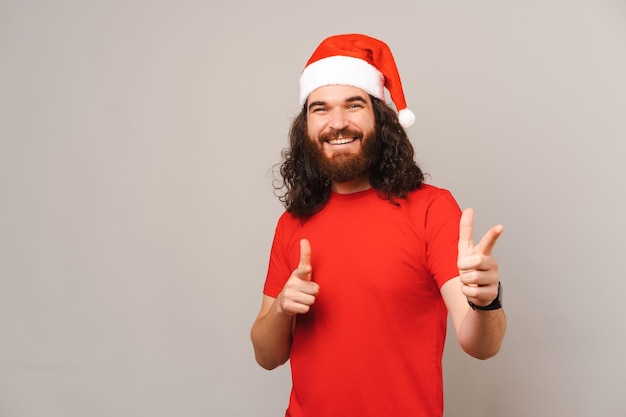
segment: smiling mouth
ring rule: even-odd
[[[334,139],[326,141],[331,145],[338,145],[347,144],[353,142],[357,140],[356,138],[337,138],[339,139]]]
[[[363,135],[358,130],[349,128],[345,128],[340,130],[332,130],[332,129],[319,135],[319,140],[321,143],[325,143],[336,146],[349,144],[357,141],[362,139]]]

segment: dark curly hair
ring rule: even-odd
[[[380,197],[395,205],[400,205],[396,200],[405,198],[409,192],[420,187],[424,181],[424,174],[414,159],[414,150],[404,129],[399,123],[396,112],[378,98],[371,97],[375,119],[375,133],[382,150],[377,160],[369,171],[369,182],[378,192]],[[294,120],[289,133],[290,146],[282,151],[281,156],[280,173],[283,179],[274,183],[274,189],[287,211],[304,220],[321,210],[327,202],[331,193],[331,181],[321,173],[314,158],[309,155],[304,144],[308,139],[306,105]],[[281,196],[279,191],[285,189]]]

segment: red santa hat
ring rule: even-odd
[[[328,37],[319,45],[307,63],[300,78],[300,104],[304,105],[310,93],[320,87],[328,85],[346,85],[360,88],[372,96],[385,101],[384,88],[388,90],[398,112],[398,118],[401,125],[406,128],[412,125],[415,120],[415,114],[407,107],[398,71],[390,49],[383,41],[361,34],[345,34]]]

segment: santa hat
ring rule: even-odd
[[[307,63],[300,78],[300,104],[304,105],[310,93],[320,87],[328,85],[346,85],[360,88],[372,96],[385,101],[384,88],[388,90],[398,112],[398,118],[401,125],[406,128],[412,125],[415,120],[415,114],[407,107],[398,71],[390,49],[384,42],[362,34],[346,34],[333,36],[322,41]]]

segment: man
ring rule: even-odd
[[[504,336],[506,319],[501,307],[499,278],[492,250],[503,229],[501,225],[493,226],[476,246],[472,240],[473,210],[461,211],[449,192],[424,183],[422,170],[414,163],[414,152],[404,129],[412,124],[415,116],[407,108],[393,57],[386,43],[363,35],[339,35],[323,40],[307,64],[300,79],[302,113],[295,119],[290,134],[290,148],[284,151],[281,172],[286,190],[281,199],[287,208],[276,228],[260,312],[250,331],[257,363],[270,370],[290,360],[293,384],[286,417],[443,416],[442,360],[448,312],[461,347],[475,358],[485,359],[497,354]],[[388,90],[399,115],[384,103],[384,88]]]

